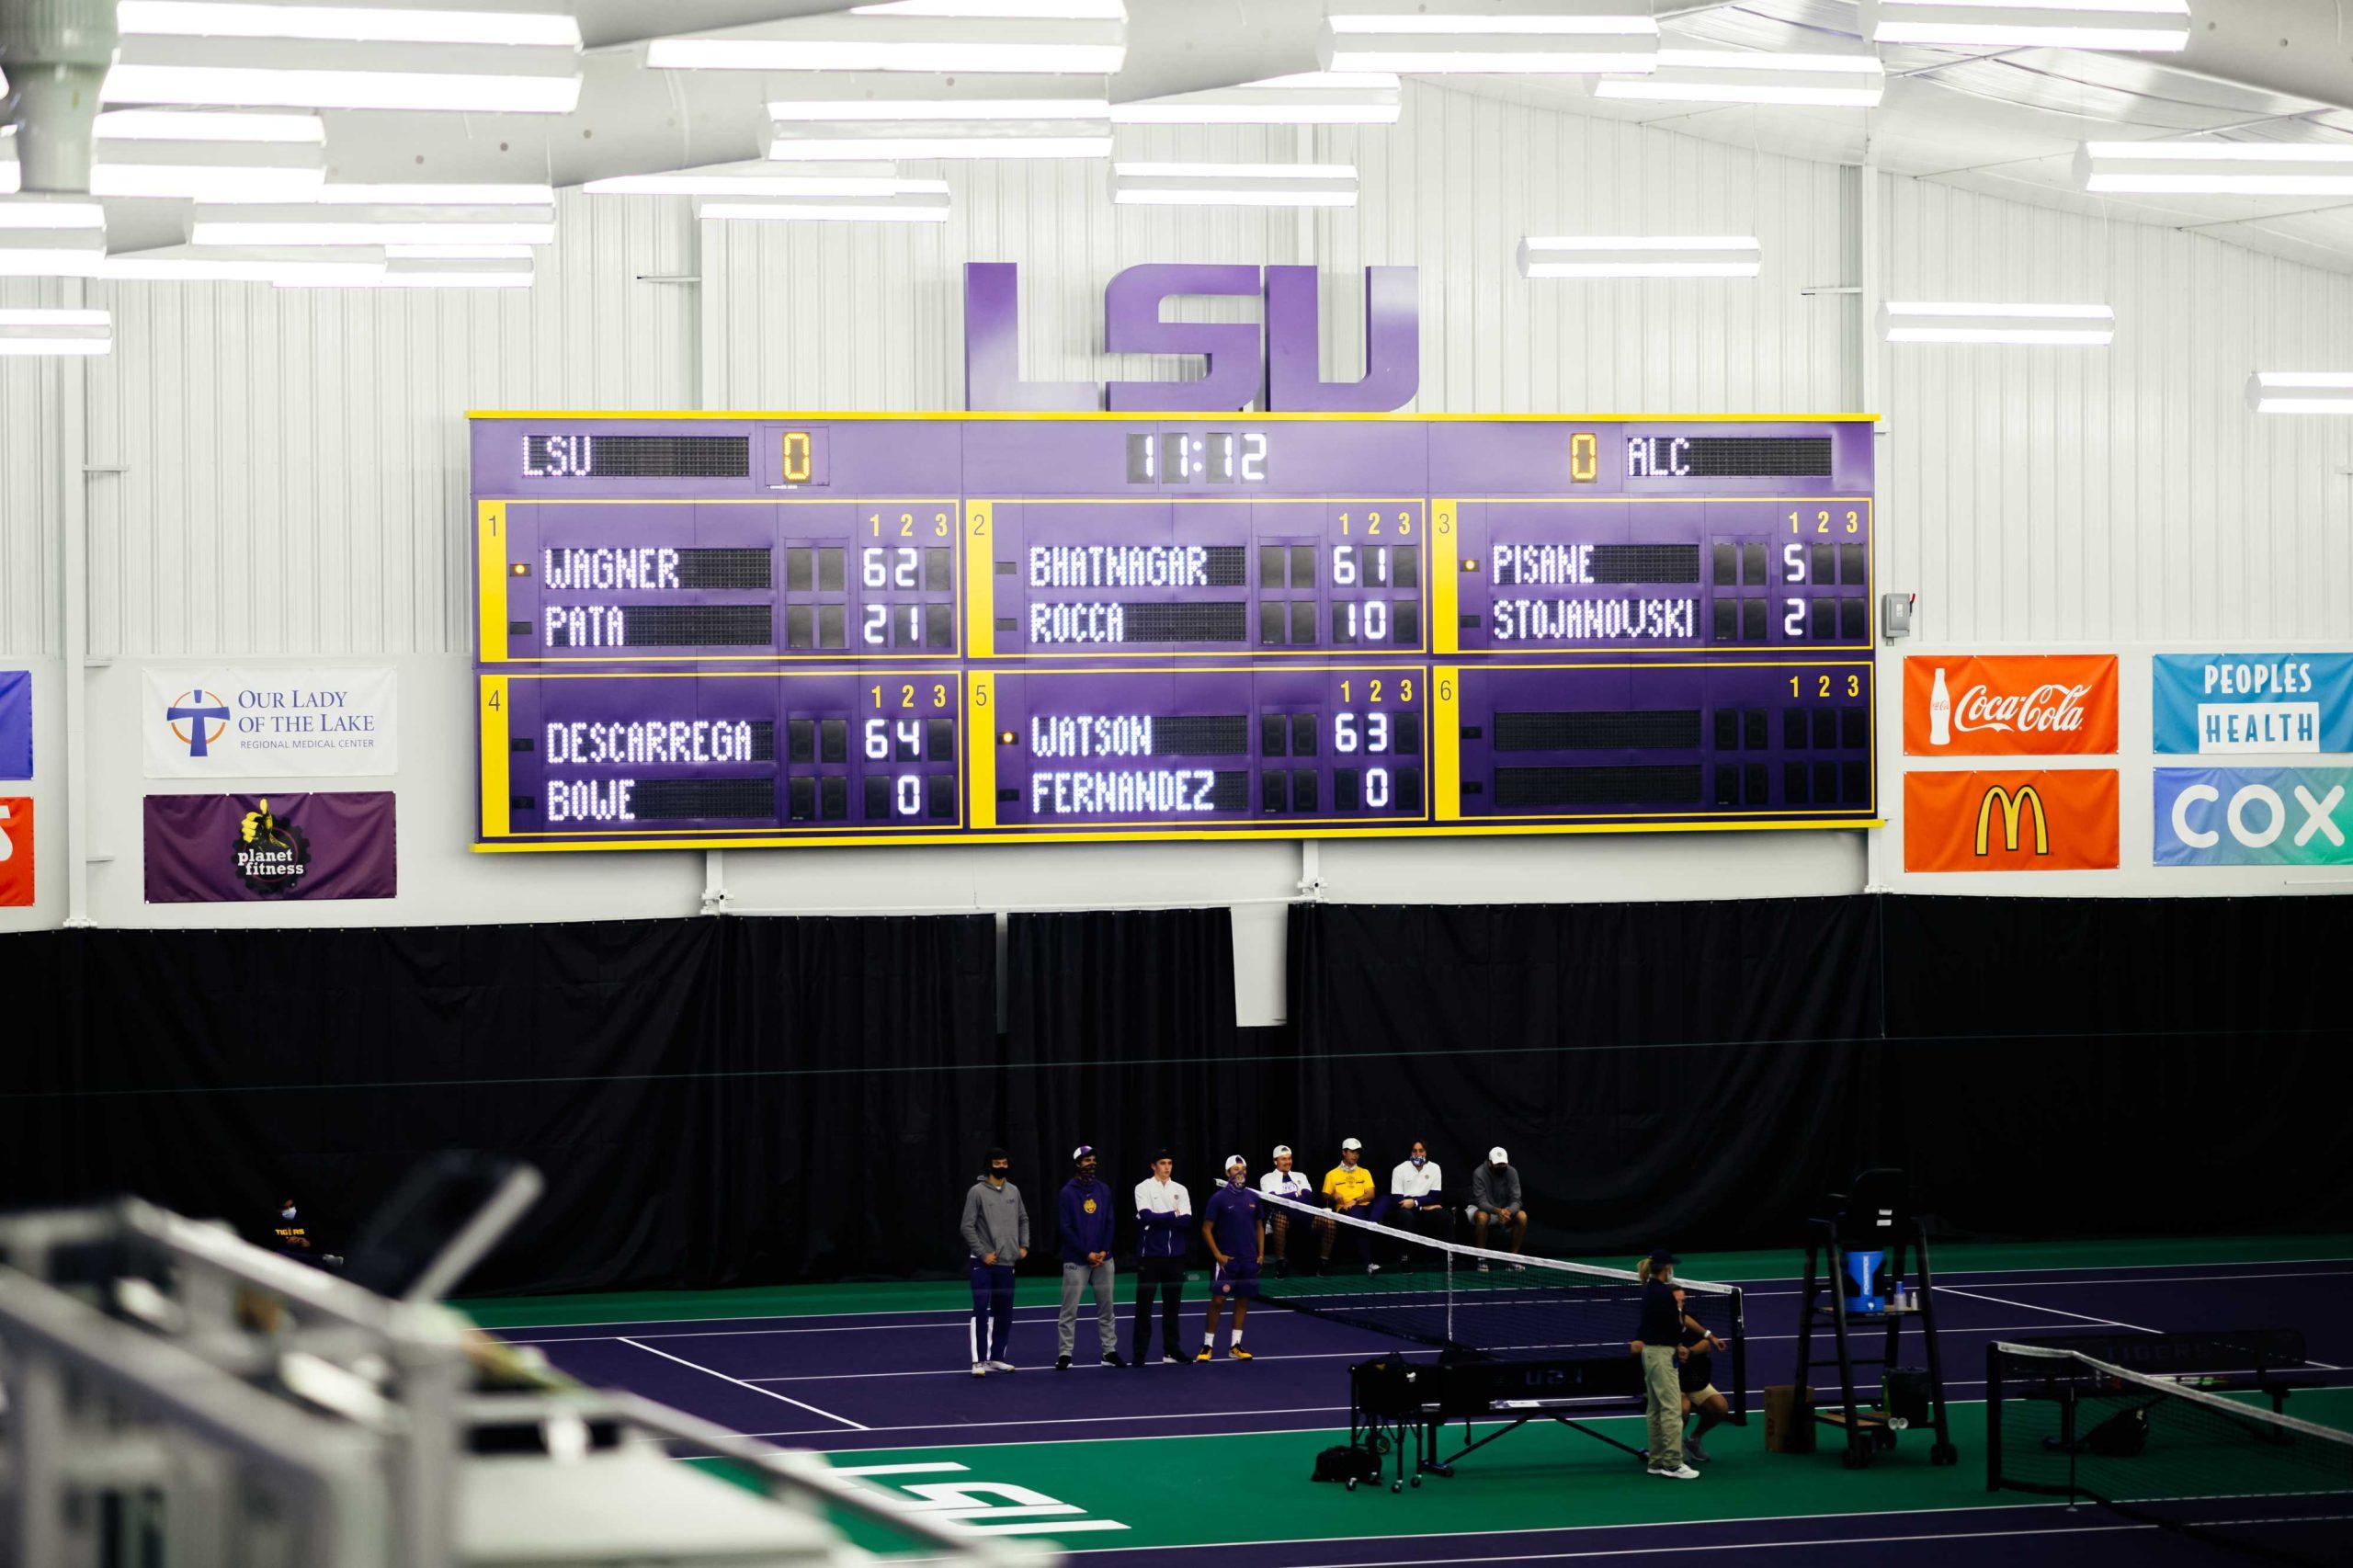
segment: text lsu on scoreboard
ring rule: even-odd
[[[472,416],[482,848],[532,849],[1851,826],[1874,819],[1870,426],[1862,420],[1039,415],[614,415],[482,414]]]

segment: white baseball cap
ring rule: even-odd
[[[1230,1170],[1238,1165],[1246,1166],[1246,1161],[1243,1155],[1239,1153],[1229,1154],[1224,1164],[1224,1168]]]
[[[1292,1149],[1288,1144],[1279,1144],[1274,1147],[1271,1157],[1278,1159],[1292,1155]]]
[[[1493,1164],[1500,1165],[1509,1163],[1506,1152],[1502,1146],[1495,1146],[1489,1151],[1488,1159]]]
[[[1360,1151],[1362,1146],[1358,1139],[1351,1137],[1345,1140],[1341,1145],[1342,1151]]]

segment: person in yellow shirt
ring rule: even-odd
[[[1373,1221],[1385,1204],[1377,1199],[1377,1185],[1371,1172],[1361,1165],[1361,1141],[1350,1136],[1341,1145],[1340,1164],[1327,1172],[1321,1188],[1322,1197],[1336,1213]],[[1359,1263],[1367,1275],[1377,1274],[1381,1267],[1372,1260],[1371,1232],[1352,1225],[1348,1228]],[[1343,1228],[1326,1218],[1319,1221],[1319,1273],[1328,1272],[1336,1234]]]

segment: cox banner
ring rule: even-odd
[[[396,672],[390,668],[148,667],[142,728],[147,778],[219,778],[391,774],[396,771]]]
[[[32,778],[33,756],[29,672],[22,670],[0,670],[0,778],[23,779]]]
[[[2073,655],[1908,656],[1904,659],[1904,750],[1914,756],[2113,754],[2118,748],[2118,660],[2113,654]]]
[[[2158,654],[2154,659],[2154,750],[2165,754],[2353,753],[2353,653],[2338,653]]]
[[[2154,770],[2154,861],[2160,866],[2277,865],[2353,865],[2353,810],[2347,810],[2348,787],[2353,787],[2353,768],[2261,768],[2191,767]]]
[[[0,906],[28,906],[35,902],[33,801],[21,797],[0,797]]]
[[[144,799],[145,900],[150,903],[243,902],[392,898],[397,892],[395,798],[392,792],[338,792],[257,796],[200,794],[149,796]]]
[[[1996,871],[2114,869],[2120,864],[2119,775],[2113,768],[2018,771],[1915,771],[1904,775],[1904,868],[1911,871]]]

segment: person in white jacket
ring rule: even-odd
[[[1449,1233],[1451,1216],[1446,1206],[1441,1168],[1430,1156],[1426,1142],[1416,1139],[1410,1146],[1407,1158],[1394,1166],[1390,1178],[1391,1199],[1389,1222],[1394,1227],[1431,1239],[1441,1239]],[[1426,1260],[1415,1257],[1415,1249],[1409,1246],[1400,1248],[1399,1267],[1411,1269]]]

